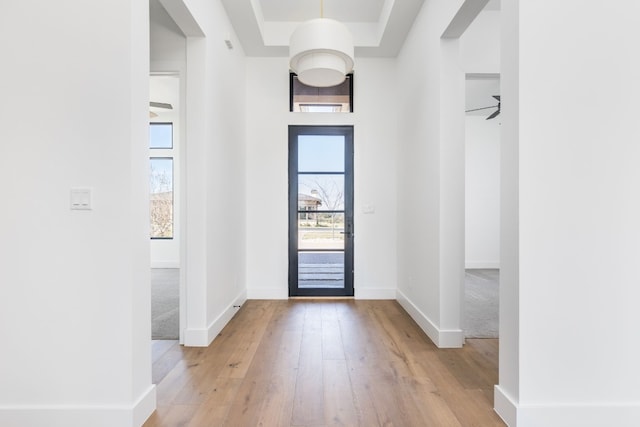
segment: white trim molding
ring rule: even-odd
[[[463,346],[464,342],[464,335],[461,329],[446,330],[438,328],[434,322],[430,319],[405,295],[398,289],[396,298],[399,303],[434,343],[439,348],[459,348]]]
[[[179,261],[152,261],[151,264],[151,268],[154,269],[179,269],[180,265]]]
[[[498,385],[494,385],[494,410],[508,426],[515,427],[517,422],[517,403]]]
[[[509,427],[538,427],[542,426],[557,427],[600,427],[605,426],[628,427],[635,427],[640,425],[640,403],[634,404],[617,404],[613,403],[601,404],[594,403],[586,404],[578,404],[574,403],[566,404],[549,404],[525,405],[517,403],[499,386],[495,386],[494,393],[494,401],[495,411]]]
[[[184,347],[206,347],[209,345],[208,338],[208,330],[204,328],[188,328],[184,330]]]
[[[500,262],[496,261],[467,261],[465,264],[465,269],[500,269]]]
[[[241,306],[246,302],[247,298],[246,291],[242,291],[226,309],[206,328],[196,328],[186,329],[184,335],[184,345],[188,347],[206,347],[210,345],[216,337],[233,317]]]
[[[247,288],[247,299],[264,300],[284,300],[289,298],[288,291],[288,287],[254,287],[250,288]]]
[[[396,288],[361,288],[355,287],[354,291],[354,295],[355,299],[364,300],[392,300],[396,299]]]
[[[97,427],[111,427],[115,426],[132,427],[140,427],[146,421],[156,408],[156,390],[155,385],[151,385],[138,399],[133,405],[105,405],[87,406],[65,405],[46,405],[0,406],[0,426],[49,426],[84,427],[88,426]]]

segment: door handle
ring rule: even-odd
[[[352,228],[353,227],[351,219],[347,219],[345,226],[345,231],[340,232],[340,234],[343,234],[350,238],[353,238],[354,236]]]

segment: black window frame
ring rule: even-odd
[[[349,83],[349,111],[344,113],[354,113],[354,73],[349,73],[345,76]],[[289,97],[289,112],[294,112],[294,80],[297,74],[293,72],[289,72],[289,90],[290,88]],[[321,90],[324,88],[319,88],[317,89]],[[299,83],[303,84],[302,82]]]

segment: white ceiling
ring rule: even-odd
[[[342,22],[378,22],[380,18],[381,13],[385,0],[324,0],[324,17],[338,20]],[[319,0],[259,0],[260,7],[265,21],[292,21],[299,22],[320,17],[321,4]]]
[[[501,8],[501,0],[490,0],[488,4],[485,6],[484,10],[500,10]]]
[[[396,57],[417,15],[425,0],[221,0],[225,8],[240,42],[248,56],[287,56],[290,35],[300,22],[321,17],[321,1],[324,17],[339,20],[349,28],[354,38],[355,56]],[[500,0],[491,0],[485,9],[495,10],[500,8]]]
[[[356,56],[368,56],[391,57],[396,56],[425,0],[323,0],[324,17],[338,20],[346,25],[353,35]],[[301,22],[320,17],[321,0],[221,0],[225,8],[240,42],[248,56],[287,56],[290,35]]]

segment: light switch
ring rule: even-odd
[[[370,204],[367,204],[363,205],[363,213],[366,214],[371,214],[375,213],[375,206]]]
[[[71,210],[92,210],[91,196],[92,196],[90,188],[72,188],[70,195],[70,206]]]

